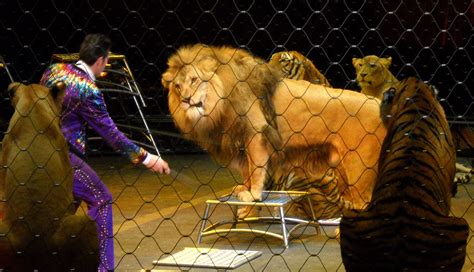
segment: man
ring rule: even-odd
[[[113,231],[112,212],[112,195],[94,170],[84,161],[86,138],[85,132],[87,125],[93,129],[114,149],[129,157],[133,164],[143,163],[151,171],[170,174],[169,164],[160,157],[150,153],[130,141],[123,133],[119,131],[114,122],[108,114],[103,96],[95,83],[95,79],[104,69],[108,61],[108,56],[111,45],[110,39],[102,34],[91,34],[86,36],[80,47],[78,63],[72,64],[58,63],[51,65],[44,73],[40,83],[49,87],[60,81],[66,84],[66,94],[64,98],[61,120],[63,133],[70,146],[70,159],[74,171],[73,194],[77,201],[77,208],[82,200],[87,203],[89,216],[96,221],[99,241],[99,251],[101,260],[99,271],[113,271],[114,265]]]

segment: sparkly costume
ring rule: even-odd
[[[50,66],[43,75],[40,83],[49,87],[60,81],[66,83],[66,94],[64,98],[61,121],[63,134],[71,147],[70,157],[72,166],[74,170],[73,193],[78,207],[82,200],[87,203],[89,216],[96,221],[99,240],[99,246],[101,262],[99,271],[114,270],[113,226],[112,217],[112,195],[93,169],[81,158],[85,156],[86,132],[86,125],[90,126],[114,149],[129,157],[133,163],[141,163],[146,156],[146,151],[134,144],[124,135],[117,128],[107,111],[103,96],[94,81],[94,76],[74,64],[62,64],[58,63]]]

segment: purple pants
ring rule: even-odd
[[[99,272],[114,270],[114,259],[112,203],[112,195],[94,170],[85,162],[81,158],[70,152],[70,158],[74,173],[73,188],[73,193],[76,203],[77,208],[83,200],[87,205],[88,209],[88,215],[97,223],[97,228],[99,247],[100,261]]]

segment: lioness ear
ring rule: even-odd
[[[17,89],[17,88],[22,84],[18,82],[14,82],[10,84],[9,85],[7,89],[9,94],[10,99],[12,99],[12,101],[14,97]]]
[[[390,57],[385,58],[381,58],[381,62],[383,66],[384,65],[387,68],[389,68],[392,62],[392,57],[388,56]]]
[[[16,96],[16,92],[17,90],[21,85],[22,84],[18,82],[14,82],[10,84],[9,85],[7,89],[10,98],[11,104],[14,108],[18,100]]]
[[[354,67],[357,65],[360,59],[358,58],[352,58],[352,63]]]
[[[61,109],[63,101],[65,94],[66,86],[64,82],[57,82],[50,90],[51,94],[54,100],[56,105],[57,105],[58,109]]]

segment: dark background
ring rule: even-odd
[[[149,107],[144,110],[153,127],[173,131],[173,125],[163,121],[168,113],[165,94],[160,85],[161,75],[166,68],[166,59],[181,45],[201,42],[214,45],[229,45],[242,47],[267,60],[275,52],[287,49],[300,51],[313,61],[335,87],[357,89],[352,58],[373,54],[393,57],[391,70],[398,80],[409,76],[416,76],[435,85],[439,89],[443,105],[450,120],[464,121],[473,119],[473,73],[474,43],[473,39],[474,5],[471,0],[407,1],[381,0],[333,0],[321,1],[309,0],[275,1],[258,0],[252,1],[223,0],[209,1],[185,0],[166,0],[160,1],[142,0],[38,1],[3,0],[0,4],[0,54],[4,57],[15,80],[30,83],[38,82],[44,69],[51,61],[51,54],[77,52],[80,43],[87,33],[99,32],[109,35],[113,41],[112,51],[126,55],[131,68],[146,97]],[[8,119],[9,109],[7,97],[3,96],[1,108],[3,125]],[[0,88],[5,91],[9,77],[0,69]]]

